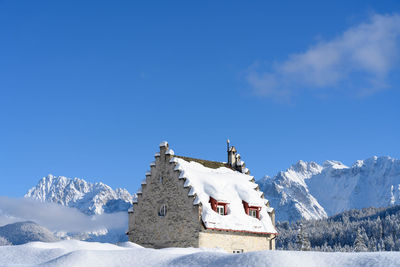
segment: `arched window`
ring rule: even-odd
[[[167,208],[166,204],[164,204],[160,207],[158,215],[161,217],[165,217],[167,213]]]

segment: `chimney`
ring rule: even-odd
[[[227,152],[228,160],[227,161],[229,165],[229,155],[230,141],[231,140],[227,139]]]
[[[236,152],[237,152],[234,146],[229,147],[229,142],[228,145],[228,165],[230,165],[230,166],[235,168],[236,164]]]
[[[246,174],[250,174],[249,170],[245,167],[245,165],[244,161],[241,160],[240,154],[238,154],[236,149],[234,146],[230,146],[230,142],[228,138],[227,143],[227,152],[228,160],[227,164],[233,169],[242,173]]]
[[[169,145],[167,141],[162,141],[164,142],[161,142],[159,146],[160,148],[160,154],[163,158],[164,157],[167,150],[169,149]]]

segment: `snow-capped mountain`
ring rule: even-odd
[[[267,198],[270,202],[272,207],[276,208],[276,217],[278,221],[295,221],[301,218],[312,219],[326,218],[327,215],[324,209],[310,193],[307,186],[306,180],[322,172],[323,167],[313,162],[308,163],[300,161],[296,164],[291,166],[288,170],[280,172],[273,178],[267,176],[257,182]]]
[[[65,206],[77,208],[77,209],[86,214],[90,215],[106,213],[111,213],[128,210],[133,200],[136,196],[131,194],[125,189],[118,188],[114,190],[107,185],[100,182],[96,183],[89,183],[82,179],[76,178],[73,179],[62,176],[57,177],[50,174],[46,177],[42,178],[35,187],[31,188],[25,196],[26,198],[30,198],[44,202],[51,202],[60,204]]]
[[[395,159],[388,157],[375,157],[364,160],[358,160],[350,167],[346,166],[340,162],[336,161],[325,161],[322,166],[314,162],[306,162],[300,161],[285,171],[282,171],[272,178],[267,176],[258,181],[261,190],[265,192],[265,196],[270,200],[272,207],[276,208],[276,217],[278,221],[295,221],[301,219],[320,219],[350,209],[358,209],[368,207],[383,207],[395,204],[400,204],[400,160]]]

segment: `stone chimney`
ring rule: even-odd
[[[250,173],[248,169],[245,166],[245,165],[244,161],[241,160],[240,155],[241,154],[238,154],[236,149],[234,146],[230,146],[230,143],[228,139],[227,144],[228,161],[228,165],[234,169],[238,171],[243,173],[248,174]]]
[[[235,147],[233,146],[232,146],[228,148],[228,163],[231,167],[235,168],[236,166],[236,152],[237,152]]]

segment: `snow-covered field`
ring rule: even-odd
[[[265,251],[237,254],[230,254],[215,250],[187,248],[172,248],[156,250],[144,248],[129,242],[118,245],[70,240],[51,243],[33,242],[27,244],[15,246],[0,246],[0,266],[117,266],[231,266],[294,266],[298,267],[307,266],[398,266],[400,261],[400,252],[343,253],[304,252],[284,251]]]

